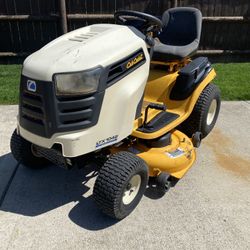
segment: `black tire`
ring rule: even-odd
[[[218,117],[221,103],[220,92],[219,88],[215,85],[210,83],[210,84],[205,87],[198,99],[191,114],[180,126],[180,130],[185,133],[185,134],[191,138],[194,133],[197,132],[201,132],[201,137],[204,138],[210,133],[214,126]],[[213,101],[214,99],[216,103],[215,113],[210,123],[207,122],[208,117],[209,109]]]
[[[162,173],[156,177],[157,188],[160,195],[162,196],[170,190],[171,186],[171,182],[169,180],[169,175],[165,173]]]
[[[148,181],[148,169],[146,163],[140,158],[133,154],[128,152],[123,151],[118,153],[111,156],[102,167],[95,183],[93,194],[94,199],[99,208],[107,215],[113,218],[118,219],[122,219],[129,215],[135,208],[138,204],[142,197],[145,191]],[[139,175],[141,180],[134,198],[132,200],[129,204],[124,204],[124,199],[123,195],[128,187],[132,178],[138,178]]]
[[[32,143],[31,143],[23,138],[19,135],[18,135],[16,130],[15,130],[12,135],[10,145],[11,151],[14,157],[17,161],[25,166],[33,169],[37,169],[45,167],[49,165],[49,161],[44,158],[35,156],[32,151]]]

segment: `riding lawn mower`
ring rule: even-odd
[[[11,151],[17,161],[30,168],[37,169],[52,163],[64,168],[81,167],[91,164],[100,164],[100,169],[93,189],[93,197],[100,209],[107,215],[117,219],[122,219],[131,213],[139,203],[147,187],[153,183],[161,193],[165,193],[183,177],[195,162],[196,156],[196,149],[213,128],[220,110],[220,90],[211,82],[217,75],[206,57],[191,58],[198,49],[201,32],[202,15],[198,9],[181,7],[165,10],[161,20],[151,15],[135,11],[119,11],[114,14],[116,24],[96,24],[77,29],[59,37],[31,55],[24,61],[20,83],[20,97],[17,127],[11,138]]]

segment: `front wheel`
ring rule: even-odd
[[[200,132],[202,138],[206,137],[210,133],[214,126],[218,117],[221,103],[220,92],[219,88],[215,85],[210,83],[205,88],[200,95],[198,99],[190,116],[180,126],[180,130],[184,133],[190,137],[192,137],[196,132]]]
[[[40,157],[36,155],[34,150],[33,149],[33,144],[26,140],[24,138],[17,134],[17,131],[15,130],[12,135],[11,139],[10,144],[11,151],[14,157],[17,161],[25,166],[30,168],[35,169],[41,168],[47,166],[50,162],[44,158]]]
[[[123,151],[113,155],[109,158],[101,169],[96,181],[93,194],[95,200],[99,208],[107,215],[116,219],[122,219],[130,214],[135,208],[138,204],[142,197],[145,191],[148,181],[148,169],[144,161],[140,158],[133,154],[128,152]]]

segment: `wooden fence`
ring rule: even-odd
[[[0,0],[0,62],[22,61],[24,57],[38,49],[61,34],[77,28],[99,22],[113,23],[113,14],[116,10],[125,9],[131,9],[146,12],[160,17],[165,10],[171,7],[180,6],[192,6],[200,9],[203,14],[203,29],[199,54],[206,54],[219,60],[225,61],[230,60],[250,60],[250,0],[147,0]]]

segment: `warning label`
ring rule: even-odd
[[[165,153],[168,157],[173,158],[177,158],[183,155],[184,153],[184,151],[182,149],[178,148],[176,150],[171,152],[167,152]]]

